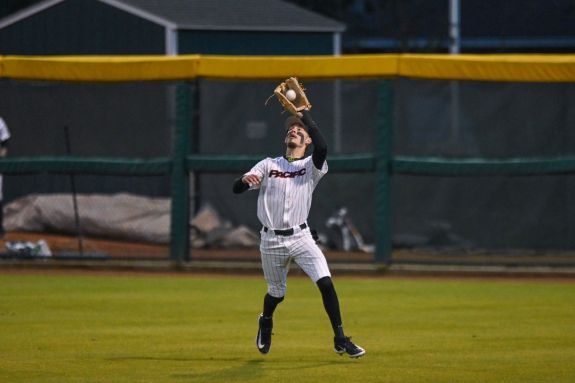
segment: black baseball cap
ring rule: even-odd
[[[301,125],[307,132],[307,127],[299,117],[294,115],[290,115],[285,121],[284,124],[286,130],[288,130],[292,125],[297,124]]]

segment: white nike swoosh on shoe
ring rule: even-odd
[[[365,350],[362,350],[362,351],[356,354],[352,355],[349,356],[352,358],[358,358],[364,355],[365,355],[366,351],[365,353]]]
[[[261,340],[260,333],[259,331],[256,339],[258,349],[262,349],[266,346],[265,345],[261,343]]]

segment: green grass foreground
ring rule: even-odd
[[[357,361],[333,353],[331,330],[316,287],[305,277],[290,277],[287,297],[276,313],[272,351],[266,356],[259,355],[254,342],[265,284],[261,277],[177,275],[138,275],[0,274],[0,382],[291,382],[363,382],[575,382],[575,284],[546,281],[522,281],[434,280],[334,278],[342,306],[345,329],[368,353]]]

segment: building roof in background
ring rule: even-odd
[[[115,0],[114,2],[127,5],[161,17],[173,23],[180,29],[231,30],[297,31],[339,32],[345,30],[345,25],[334,20],[287,2],[279,0]],[[107,3],[111,0],[103,0]]]
[[[175,29],[246,31],[316,32],[344,32],[345,24],[281,0],[93,0],[104,3],[158,24]],[[0,28],[7,26],[61,3],[72,0],[45,0],[5,18],[0,21]]]

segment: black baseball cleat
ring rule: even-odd
[[[339,354],[342,355],[346,353],[352,358],[358,358],[362,356],[366,353],[365,350],[351,341],[351,337],[334,337],[334,351]]]
[[[265,318],[262,313],[259,318],[259,327],[256,339],[256,345],[261,354],[266,354],[270,351],[271,343],[273,324],[273,318]]]

